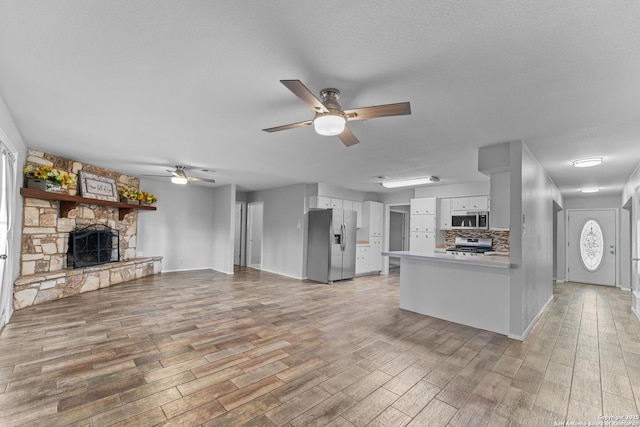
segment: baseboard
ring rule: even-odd
[[[567,282],[563,279],[554,279],[556,278],[552,279],[557,283],[564,283]]]
[[[509,334],[508,337],[509,338],[521,341],[525,340],[528,334],[535,324],[539,319],[545,310],[554,298],[552,294],[549,299],[539,311],[537,314],[527,327],[522,334],[518,335],[513,334]]]
[[[631,288],[626,288],[620,287],[618,288],[622,291],[631,292]]]
[[[163,270],[162,272],[168,273],[177,272],[198,271],[205,270],[211,270],[219,272],[226,274],[234,274],[232,273],[234,272],[230,273],[224,271],[218,270],[212,267],[201,267],[197,268],[178,269],[168,270]]]
[[[636,307],[631,307],[632,314],[633,313],[636,317],[640,322],[640,313],[634,308]]]
[[[268,273],[275,274],[290,278],[298,280],[304,280],[305,278],[299,276],[295,276],[279,272],[273,271],[266,269],[263,268],[259,270],[261,271],[268,272]]]

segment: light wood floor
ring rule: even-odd
[[[232,277],[210,271],[166,273],[18,311],[0,335],[0,426],[42,426],[176,425],[187,426],[448,426],[561,425],[566,421],[598,422],[601,415],[637,416],[640,402],[640,325],[630,312],[630,293],[615,289],[577,284],[557,284],[553,301],[525,342],[398,309],[398,276],[372,276],[325,286],[242,268]]]

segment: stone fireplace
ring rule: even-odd
[[[79,268],[103,264],[120,261],[120,256],[119,235],[118,230],[102,224],[94,224],[83,227],[78,227],[71,232],[69,236],[69,240],[67,258],[67,268]]]
[[[120,218],[118,207],[81,203],[62,215],[59,201],[24,197],[22,240],[20,264],[21,272],[14,285],[14,308],[19,309],[36,304],[69,296],[161,272],[161,257],[136,258],[138,210],[132,210]],[[76,178],[81,170],[116,179],[119,188],[139,189],[139,179],[40,151],[29,149],[26,164],[36,166],[47,165],[66,172]],[[86,259],[74,268],[73,248],[70,244],[73,234],[88,226],[96,230],[110,230],[118,239],[112,239],[108,248],[101,239],[102,249],[93,250],[85,248],[88,252],[81,255]],[[110,262],[99,264],[88,259],[94,255],[100,255],[101,261],[109,254]],[[75,189],[70,189],[68,194],[75,195]],[[154,212],[144,212],[148,215]]]

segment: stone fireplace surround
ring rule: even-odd
[[[95,205],[81,205],[69,212],[66,218],[61,218],[59,214],[59,202],[25,197],[24,202],[22,230],[22,245],[20,257],[21,274],[14,284],[14,309],[19,309],[44,302],[62,298],[161,272],[161,257],[136,258],[137,230],[138,211],[134,210],[119,220],[117,208]],[[69,233],[77,227],[82,227],[91,224],[103,224],[119,230],[122,261],[95,266],[67,270],[67,256]],[[30,164],[34,166],[48,165],[66,172],[77,179],[78,171],[82,170],[117,179],[118,187],[139,188],[139,182],[137,178],[125,175],[39,151],[30,148],[25,166]],[[75,188],[69,190],[69,194],[75,194]]]

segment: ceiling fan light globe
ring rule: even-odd
[[[174,176],[171,178],[172,183],[182,185],[187,184],[188,180],[188,179],[184,177]]]
[[[346,121],[345,118],[339,115],[329,114],[322,114],[317,116],[314,120],[314,127],[316,132],[321,135],[328,136],[332,136],[341,134],[344,130]]]

